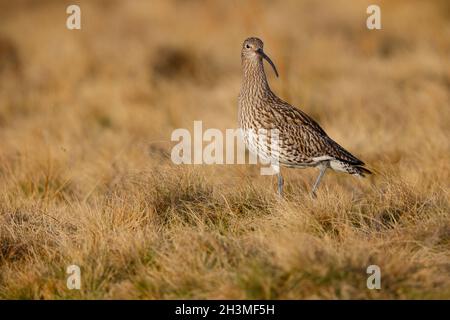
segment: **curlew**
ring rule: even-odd
[[[325,173],[328,168],[358,176],[364,176],[371,173],[368,169],[364,168],[364,163],[350,153],[329,137],[319,124],[305,113],[279,98],[270,89],[263,66],[263,58],[269,63],[278,78],[278,73],[273,61],[263,52],[263,43],[260,39],[252,37],[245,40],[241,51],[242,69],[243,75],[241,88],[238,100],[239,109],[238,116],[239,125],[243,133],[244,142],[249,151],[258,154],[259,157],[267,159],[273,163],[278,173],[278,193],[282,195],[284,181],[279,167],[305,168],[310,167],[319,167],[319,174],[312,188],[311,196],[315,197],[317,189]],[[268,132],[276,130],[276,139]],[[276,148],[272,142],[276,141]]]

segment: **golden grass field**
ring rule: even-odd
[[[0,1],[0,299],[395,299],[450,298],[450,139],[450,6],[448,1],[377,1],[382,11],[382,31],[366,29],[366,8],[373,1],[118,1]],[[258,165],[174,165],[170,160],[171,132],[178,127],[192,129],[194,120],[202,120],[205,128],[237,128],[237,97],[241,82],[240,51],[243,40],[252,35],[264,39],[265,49],[279,69],[280,78],[276,78],[266,64],[270,85],[278,95],[313,116],[334,139],[365,162],[377,173],[366,180],[328,171],[314,201],[308,195],[318,170],[284,169],[286,198],[276,197],[276,176],[260,176]],[[66,6],[79,3],[82,11],[82,30],[66,30]],[[73,263],[81,267],[81,291],[66,288],[66,268]],[[381,268],[381,290],[368,290],[366,268],[373,263]]]

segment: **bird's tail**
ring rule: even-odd
[[[354,172],[349,172],[349,173],[358,175],[364,177],[367,175],[373,174],[372,173],[372,172],[366,168],[362,166],[353,166],[352,168]]]
[[[363,164],[353,164],[339,160],[332,160],[334,161],[330,161],[330,167],[335,170],[338,171],[345,172],[354,175],[365,177],[365,175],[372,174],[372,172],[368,169],[363,166]]]

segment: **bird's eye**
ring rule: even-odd
[[[250,45],[248,44],[247,43],[245,47],[248,49],[250,48]]]

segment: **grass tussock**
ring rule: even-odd
[[[450,298],[450,206],[449,197],[450,165],[449,135],[450,113],[449,18],[447,1],[381,1],[383,31],[368,31],[365,27],[367,1],[356,1],[349,7],[346,0],[324,4],[314,1],[253,2],[141,1],[82,1],[82,31],[68,31],[64,25],[66,2],[46,1],[30,7],[26,0],[0,4],[0,299],[177,299],[181,298],[288,299],[321,299]],[[236,128],[236,101],[240,80],[240,45],[246,37],[255,35],[265,40],[265,49],[280,69],[280,80],[268,75],[274,91],[316,118],[331,136],[370,165],[376,174],[364,180],[328,172],[314,201],[308,195],[316,174],[315,170],[284,170],[286,198],[276,196],[276,177],[259,175],[257,166],[227,166],[173,165],[170,159],[170,134],[174,128],[192,128],[193,120],[203,120],[203,128]],[[81,290],[68,290],[66,268],[73,263],[81,267]],[[381,268],[381,290],[366,289],[367,267],[374,264]]]

